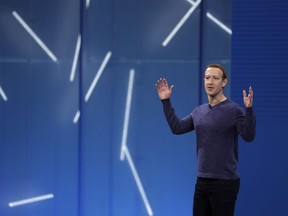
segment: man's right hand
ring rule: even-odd
[[[168,83],[165,78],[160,78],[155,85],[156,87],[156,89],[158,93],[158,95],[160,99],[161,100],[170,98],[170,97],[172,93],[172,91],[174,87],[174,85],[170,86],[170,89]]]

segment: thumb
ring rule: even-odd
[[[171,85],[170,88],[171,93],[172,93],[174,86],[175,85]]]

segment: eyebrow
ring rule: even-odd
[[[220,78],[222,76],[216,75],[204,75],[204,78],[207,77]]]

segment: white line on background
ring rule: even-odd
[[[24,28],[30,35],[38,44],[46,53],[55,63],[57,60],[57,58],[50,50],[42,41],[34,32],[29,26],[20,16],[16,11],[13,11],[12,13],[13,15],[17,20]]]
[[[0,85],[0,94],[5,102],[6,101],[8,100],[8,99],[4,91]]]
[[[76,46],[74,55],[73,62],[70,75],[70,81],[73,82],[75,77],[76,69],[79,57],[80,50],[81,44],[81,35],[78,35],[77,43]]]
[[[75,115],[73,121],[74,125],[75,124],[78,122],[80,115],[80,111],[78,110]]]
[[[85,96],[85,100],[87,103],[96,85],[108,62],[112,54],[112,52],[108,52],[105,57],[94,79],[87,92]]]
[[[167,46],[170,41],[180,29],[191,15],[201,2],[201,0],[199,0],[195,2],[189,10],[184,16],[178,23],[175,27],[167,37],[162,44],[163,47]]]
[[[132,69],[130,70],[129,79],[127,92],[126,105],[125,112],[123,129],[122,136],[121,152],[120,157],[121,160],[124,160],[124,151],[126,147],[128,130],[130,113],[131,104],[133,91],[134,76],[135,72],[134,69]]]
[[[52,194],[47,194],[45,195],[39,196],[26,199],[16,201],[8,203],[9,207],[13,207],[21,205],[25,205],[30,204],[32,203],[41,201],[54,198],[54,195]]]
[[[135,180],[141,196],[143,200],[145,206],[148,214],[149,216],[153,216],[153,212],[147,197],[141,181],[139,177],[138,173],[135,167],[133,160],[131,156],[128,148],[126,147],[125,146],[124,151],[125,155],[127,159],[131,170]]]
[[[207,11],[206,16],[221,28],[229,34],[232,35],[232,30],[225,25],[210,13],[208,12]]]
[[[90,0],[86,0],[86,9],[88,9],[90,5]]]

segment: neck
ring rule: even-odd
[[[213,96],[208,95],[208,101],[211,106],[214,106],[226,100],[227,98],[222,94],[223,95]]]

